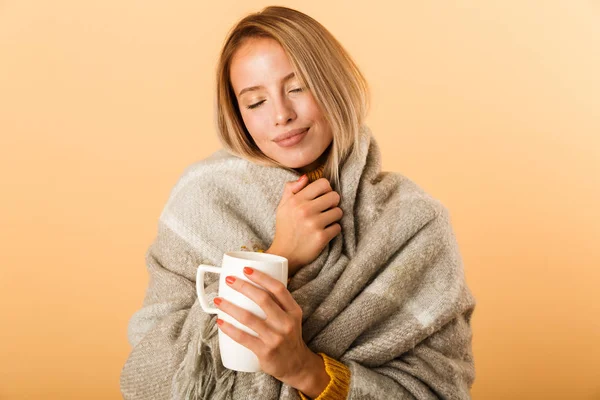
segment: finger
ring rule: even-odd
[[[315,181],[311,183],[298,194],[302,200],[311,200],[315,199],[320,196],[333,190],[332,189],[329,180],[326,178],[320,178]]]
[[[292,312],[298,310],[299,306],[283,283],[267,274],[250,267],[244,267],[244,274],[253,282],[259,285],[272,294],[285,312]]]
[[[330,225],[324,230],[326,238],[328,239],[328,243],[330,241],[341,232],[341,225],[338,223],[334,223]]]
[[[336,207],[318,215],[319,227],[326,227],[331,224],[342,219],[343,213],[342,208]]]
[[[285,202],[294,195],[303,189],[309,181],[306,175],[302,175],[297,181],[290,181],[286,183],[283,194],[281,199],[281,203]]]
[[[252,351],[256,355],[258,356],[258,351],[265,346],[261,339],[250,334],[221,319],[217,319],[218,326],[221,330],[235,341],[240,344]]]
[[[338,205],[341,197],[338,192],[334,191],[329,192],[324,194],[309,202],[309,206],[312,212],[317,213],[327,210]]]
[[[233,283],[229,280],[236,277],[227,277],[226,279],[227,284],[253,301],[263,310],[267,317],[267,320],[272,319],[270,320],[280,321],[286,318],[287,316],[281,306],[275,302],[274,297],[262,283],[254,282],[249,276],[248,278],[253,282],[248,282],[242,279],[233,279]],[[263,273],[263,281],[275,279]],[[257,284],[262,287],[256,287]],[[237,319],[233,314],[232,316]]]
[[[295,195],[297,193],[305,187],[309,183],[309,179],[306,175],[302,175],[298,180],[293,183],[292,187],[292,191]]]
[[[220,297],[216,297],[213,301],[216,306],[221,310],[232,317],[243,325],[251,329],[258,334],[262,338],[270,337],[270,329],[264,320],[260,318],[251,312],[236,305],[235,304]]]

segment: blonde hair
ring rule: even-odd
[[[254,142],[243,122],[230,78],[230,64],[235,51],[249,38],[268,38],[276,40],[282,47],[289,58],[295,73],[302,85],[310,90],[331,129],[333,138],[324,167],[323,176],[329,179],[333,187],[339,188],[339,168],[352,149],[360,141],[361,129],[369,108],[369,88],[366,80],[349,54],[331,33],[317,21],[305,14],[290,8],[278,6],[269,6],[259,12],[248,15],[239,21],[230,31],[223,46],[217,68],[216,113],[217,129],[220,142],[228,152],[261,165],[282,167],[293,172],[294,170],[265,155]]]

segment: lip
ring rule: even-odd
[[[277,145],[284,148],[293,146],[302,141],[306,136],[308,132],[309,128],[308,128],[301,130],[296,130],[300,132],[299,133],[295,133],[290,136],[288,135],[289,137],[275,142]],[[290,131],[293,132],[295,131]]]
[[[273,141],[278,142],[280,142],[287,139],[304,132],[305,131],[309,129],[307,128],[301,128],[297,129],[291,130],[278,136],[273,139]]]

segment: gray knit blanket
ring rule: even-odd
[[[399,172],[381,172],[381,155],[378,145],[369,129],[364,125],[360,142],[341,166],[339,206],[343,209],[342,232],[331,241],[314,261],[300,269],[289,282],[288,289],[303,311],[303,337],[309,348],[316,352],[323,352],[348,366],[352,374],[348,399],[468,399],[475,376],[470,319],[475,306],[475,300],[466,284],[462,262],[447,208]],[[274,236],[277,209],[285,182],[298,179],[298,174],[281,168],[261,166],[232,155],[222,149],[187,167],[172,190],[158,221],[157,235],[146,254],[149,283],[142,306],[131,318],[128,327],[128,338],[132,350],[121,372],[121,391],[125,399],[300,399],[297,390],[262,372],[252,373],[236,372],[223,367],[220,357],[215,314],[204,313],[198,302],[195,286],[196,269],[199,264],[220,265],[224,252],[238,250],[242,245],[268,248]],[[218,275],[207,273],[205,283],[211,303],[218,290]]]

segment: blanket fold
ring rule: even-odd
[[[315,260],[298,271],[287,285],[291,294],[303,310],[303,337],[311,351],[324,353],[346,364],[352,372],[348,399],[467,399],[475,377],[470,320],[475,306],[475,300],[466,284],[462,261],[447,208],[400,173],[382,172],[380,150],[370,130],[364,125],[360,142],[341,166],[339,188],[342,232],[332,240]],[[125,399],[300,399],[297,391],[265,373],[241,373],[224,368],[220,359],[215,315],[204,313],[199,305],[195,290],[195,275],[198,264],[219,265],[225,252],[239,249],[242,243],[252,243],[267,248],[274,238],[276,213],[285,182],[297,179],[298,175],[281,168],[260,166],[221,150],[185,169],[172,191],[159,219],[157,235],[145,256],[150,280],[142,306],[130,319],[128,337],[132,350],[121,372],[121,391]],[[218,293],[218,275],[208,273],[205,278],[206,292],[210,300]]]

